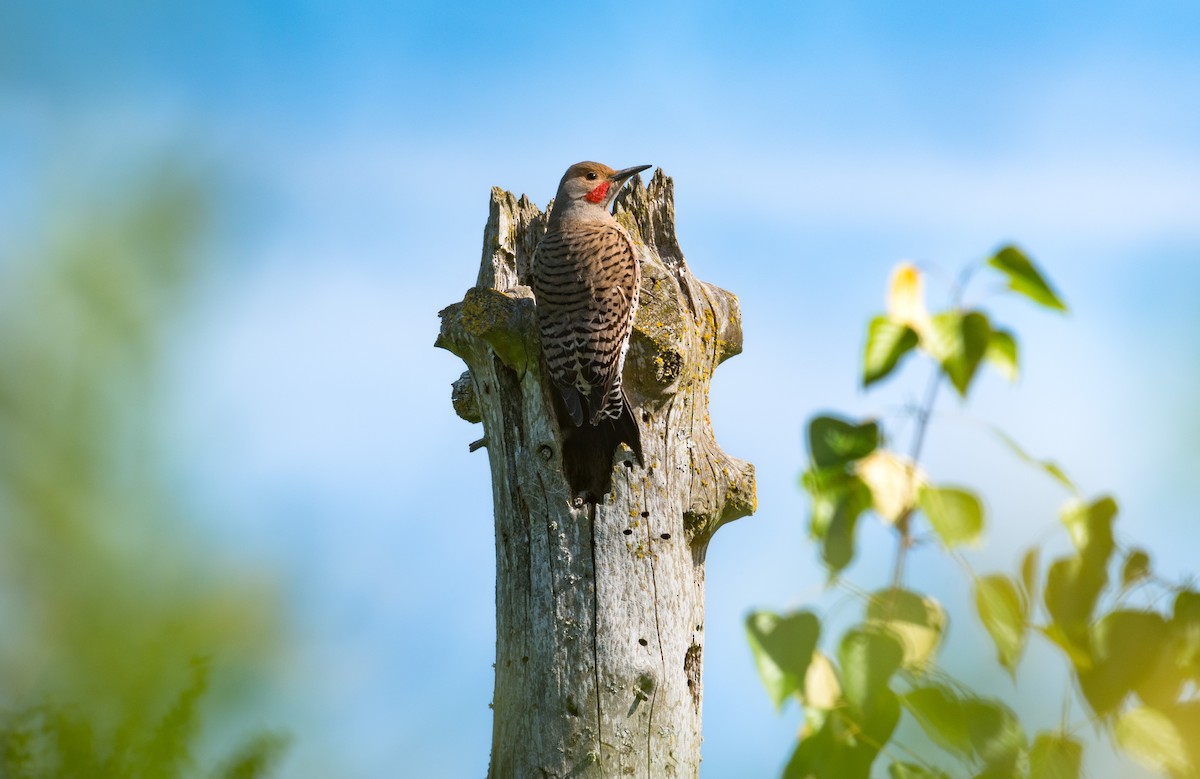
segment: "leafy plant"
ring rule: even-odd
[[[269,577],[245,565],[228,565],[195,530],[191,506],[178,488],[156,411],[172,334],[204,270],[202,244],[211,197],[203,179],[174,164],[155,164],[121,184],[105,179],[103,193],[79,206],[47,210],[45,234],[32,235],[28,248],[0,254],[0,606],[0,775],[3,779],[189,777],[202,775],[191,756],[224,748],[240,721],[235,708],[251,700],[277,653],[282,624]],[[219,776],[263,777],[280,749],[278,738],[260,735],[238,750]],[[199,710],[223,721],[211,744],[200,736]],[[190,666],[189,659],[217,657],[210,680],[207,663]]]
[[[960,548],[981,543],[987,519],[983,500],[968,487],[937,482],[920,467],[923,444],[941,386],[947,383],[965,400],[983,364],[1014,381],[1019,373],[1018,340],[1010,330],[996,325],[986,311],[962,306],[962,292],[981,269],[999,274],[1009,293],[1054,311],[1067,311],[1061,297],[1032,260],[1017,247],[1007,246],[960,275],[949,309],[931,314],[926,309],[922,273],[911,264],[900,264],[892,275],[886,312],[869,320],[863,363],[863,385],[870,388],[897,371],[916,354],[934,366],[907,453],[897,452],[880,422],[819,415],[808,422],[809,465],[800,482],[811,498],[810,530],[832,584],[863,600],[863,619],[840,635],[823,635],[821,617],[809,610],[784,615],[759,610],[746,618],[750,642],[762,679],[777,707],[794,698],[804,707],[804,724],[784,778],[856,779],[885,764],[891,779],[927,779],[950,776],[942,766],[956,766],[953,775],[992,779],[1068,779],[1081,776],[1085,745],[1078,734],[1090,724],[1145,768],[1176,778],[1200,776],[1200,701],[1190,697],[1200,683],[1200,593],[1156,577],[1148,553],[1120,541],[1114,530],[1119,506],[1111,496],[1083,497],[1058,465],[1029,456],[1008,435],[995,431],[1017,458],[1041,470],[1068,492],[1059,517],[1074,550],[1043,567],[1040,545],[1028,547],[1016,572],[977,572]],[[937,662],[948,617],[934,596],[905,588],[905,565],[919,537],[927,528],[933,543],[923,545],[957,561],[973,593],[974,612],[995,649],[995,663],[1015,679],[1029,640],[1047,641],[1058,649],[1086,717],[1082,722],[1068,722],[1069,704],[1057,729],[1031,734],[1009,706],[951,677]],[[893,527],[897,542],[891,586],[869,594],[840,578],[855,555],[857,524],[867,514]],[[898,723],[907,716],[939,750],[934,758],[897,740]],[[1164,609],[1130,607],[1127,595],[1139,588],[1152,588]]]
[[[216,779],[262,779],[269,776],[287,741],[271,734],[255,736],[245,743],[222,766],[210,771],[199,771],[191,751],[200,727],[199,705],[208,688],[209,662],[198,660],[192,663],[190,681],[155,725],[144,728],[130,716],[113,729],[87,715],[76,705],[51,705],[0,715],[0,776],[16,779],[43,779],[75,777],[119,777],[125,779],[176,779],[204,776]]]

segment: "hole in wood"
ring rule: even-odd
[[[623,464],[626,468],[631,469],[633,468],[633,462],[630,460],[625,460]]]
[[[649,516],[649,512],[645,510],[641,512],[640,516],[643,518],[648,518]]]
[[[649,423],[651,420],[651,415],[646,411],[642,411],[642,421],[645,423]]]
[[[638,641],[639,644],[644,647],[648,645],[648,641],[644,638],[640,638]]]
[[[622,531],[624,535],[630,535],[633,533],[632,529],[626,528],[626,529]]]
[[[553,451],[549,444],[542,444],[538,449],[538,451],[543,460],[548,461],[552,459],[553,455]]]
[[[662,533],[660,537],[664,540],[669,540],[671,536],[670,535],[669,533]]]

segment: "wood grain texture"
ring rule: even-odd
[[[622,379],[641,425],[646,467],[634,465],[627,450],[618,451],[613,491],[600,506],[572,506],[560,464],[561,438],[550,401],[551,386],[543,371],[528,270],[534,248],[545,229],[546,215],[527,199],[493,188],[479,276],[462,301],[444,309],[437,345],[461,356],[469,369],[455,386],[456,408],[466,420],[481,418],[492,471],[497,557],[497,636],[493,742],[489,773],[492,779],[560,777],[697,777],[700,760],[704,618],[704,558],[710,537],[723,523],[752,513],[756,503],[752,465],[726,455],[715,442],[708,414],[708,391],[715,366],[741,350],[741,313],[735,296],[693,277],[674,236],[673,182],[657,170],[647,187],[636,178],[617,199],[614,212],[636,243],[642,266],[641,302]]]

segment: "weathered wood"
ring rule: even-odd
[[[715,442],[708,415],[708,390],[715,365],[742,350],[740,309],[735,295],[695,279],[686,265],[674,233],[673,183],[659,170],[646,187],[636,178],[616,201],[615,214],[638,244],[643,268],[641,302],[623,378],[641,425],[646,467],[637,466],[626,449],[618,453],[613,493],[600,506],[572,506],[560,463],[561,441],[541,365],[533,296],[526,282],[533,250],[545,229],[545,215],[527,199],[493,188],[479,277],[462,301],[443,310],[438,345],[462,357],[470,369],[455,383],[454,408],[466,420],[482,419],[492,474],[497,548],[497,646],[491,779],[535,777],[696,777],[700,762],[705,553],[711,536],[722,523],[753,513],[755,506],[754,466],[726,455]]]

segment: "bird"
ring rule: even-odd
[[[563,432],[562,467],[574,500],[595,504],[601,502],[612,487],[613,455],[622,442],[629,446],[639,464],[644,464],[638,425],[622,385],[622,371],[638,305],[641,271],[637,251],[631,237],[613,216],[609,207],[628,179],[652,166],[644,165],[617,170],[600,163],[587,161],[571,165],[562,177],[548,217],[546,231],[535,249],[531,269],[536,315],[545,367],[553,384],[556,413]]]

